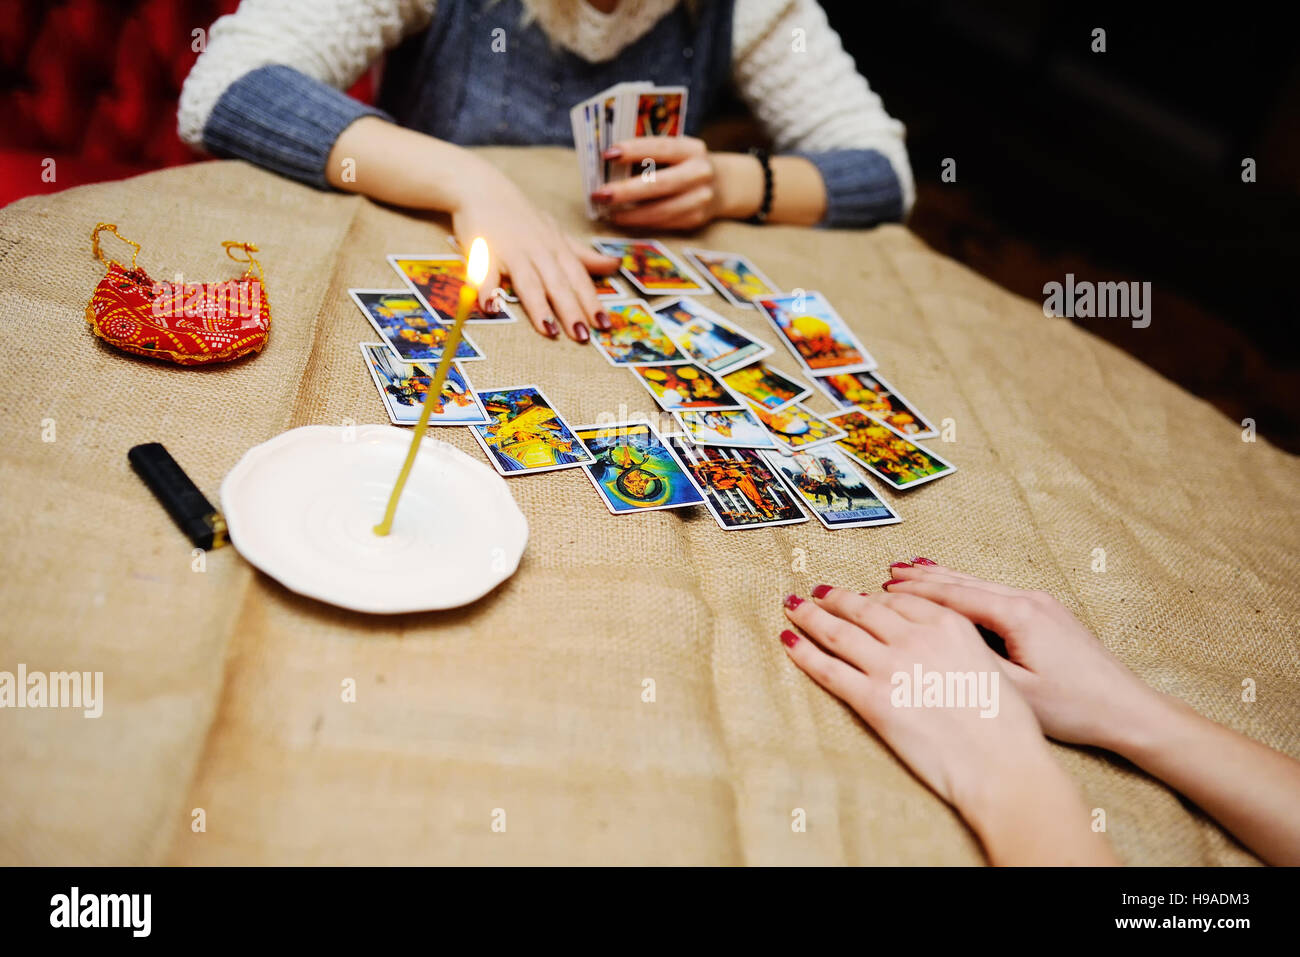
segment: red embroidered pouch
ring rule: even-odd
[[[270,314],[261,264],[252,255],[259,250],[252,243],[223,241],[228,257],[249,266],[240,278],[213,283],[157,283],[135,264],[140,245],[120,236],[115,225],[101,222],[92,233],[92,254],[107,265],[107,272],[94,290],[85,314],[95,334],[126,352],[168,360],[185,366],[227,361],[262,349],[269,335]],[[106,260],[100,250],[99,233],[106,230],[134,248],[130,269],[115,260]],[[242,250],[247,259],[236,258],[235,250]]]

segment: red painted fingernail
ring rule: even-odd
[[[803,603],[804,599],[794,594],[789,594],[784,600],[784,606],[788,609],[793,610]]]
[[[901,583],[901,580],[891,579],[883,584],[881,587],[884,589],[888,589],[891,586]]]
[[[603,158],[612,160],[622,157],[623,153],[621,149],[617,147],[610,147],[603,152]]]
[[[595,190],[591,195],[593,200],[600,202],[605,202],[612,199],[612,191],[605,189]]]
[[[812,591],[812,596],[817,599],[823,598],[832,590],[830,585],[822,584],[818,584]]]
[[[598,328],[606,331],[611,328],[611,322],[607,312],[600,310],[595,315],[595,322]]]
[[[574,335],[576,340],[581,343],[586,343],[589,338],[589,332],[585,324],[580,322],[575,324],[574,329]]]
[[[893,563],[888,567],[893,568],[908,568],[913,567],[911,563],[902,561],[897,562]]]
[[[913,564],[927,566],[932,566],[937,565],[937,563],[925,557],[917,557],[912,560]]]
[[[797,643],[799,639],[798,635],[787,629],[783,631],[780,636],[782,642],[788,647],[792,647]]]
[[[556,338],[559,334],[560,331],[558,325],[551,319],[549,318],[543,321],[543,325],[547,335],[551,338]]]

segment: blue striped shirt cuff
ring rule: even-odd
[[[827,191],[827,211],[819,226],[847,228],[869,226],[882,222],[903,220],[904,204],[901,185],[889,160],[877,150],[859,149],[846,149],[815,153],[796,153],[814,163],[821,174]]]
[[[349,125],[362,116],[373,115],[388,118],[383,112],[364,104],[330,86],[283,65],[268,65],[249,72],[229,86],[217,102],[203,130],[203,144],[212,155],[245,159],[257,165],[318,188],[330,188],[325,174],[329,155],[336,140]]]

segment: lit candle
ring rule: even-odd
[[[464,323],[478,296],[478,288],[486,278],[489,262],[487,243],[481,238],[475,238],[471,246],[464,283],[461,288],[455,321],[443,344],[443,352],[427,392],[420,417],[414,431],[406,458],[388,502],[383,520],[374,527],[375,534],[381,536],[389,535],[400,498],[427,428],[432,408],[439,401],[444,383],[460,342]]]

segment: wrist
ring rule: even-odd
[[[1020,804],[1028,788],[1032,790],[1031,782],[1051,781],[1062,772],[1050,753],[1046,740],[1042,739],[1023,748],[1010,749],[995,761],[975,765],[973,774],[954,782],[951,793],[952,803],[962,816],[982,838],[985,833],[1001,830],[1008,816],[1008,810]]]
[[[1187,735],[1202,717],[1180,699],[1154,690],[1144,685],[1143,692],[1127,711],[1124,720],[1113,722],[1109,733],[1097,742],[1098,746],[1106,748],[1140,766],[1145,766],[1152,756],[1166,750],[1179,738]]]
[[[713,155],[715,174],[715,188],[718,198],[718,218],[745,220],[756,214],[762,204],[764,185],[764,176],[761,163],[752,155],[741,153],[718,153]]]
[[[1022,760],[1002,764],[986,773],[982,785],[963,794],[958,809],[977,836],[991,864],[1002,866],[1111,865],[1119,863],[1103,835],[1092,832],[1088,809],[1075,782],[1053,758],[1045,742],[1041,751],[1025,755]]]
[[[431,175],[428,189],[437,202],[434,207],[454,215],[476,198],[499,194],[502,190],[502,184],[492,182],[493,178],[504,179],[497,169],[478,156],[463,147],[447,144],[448,152],[436,162],[428,165]]]

